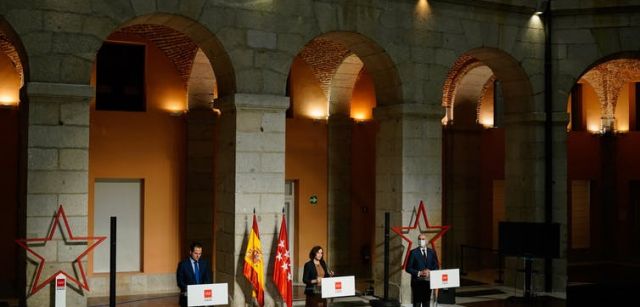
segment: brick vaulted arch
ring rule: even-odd
[[[141,33],[150,33],[155,39],[154,43],[171,58],[186,83],[191,73],[191,67],[198,48],[205,54],[214,69],[219,98],[236,92],[236,83],[234,70],[229,56],[219,40],[207,29],[196,21],[177,15],[159,13],[137,17],[121,25],[117,30],[134,31],[141,31]],[[176,31],[186,36],[191,41],[183,39],[186,38],[175,33]],[[159,35],[153,31],[163,31],[164,35]],[[169,28],[175,31],[167,30]]]
[[[25,79],[28,79],[28,69],[26,53],[22,44],[17,35],[11,26],[7,21],[0,17],[0,51],[8,56],[15,67],[18,74],[19,74],[21,86],[25,84]]]
[[[316,75],[323,85],[323,88],[327,94],[332,84],[331,80],[338,69],[338,68],[349,55],[354,54],[359,58],[373,79],[376,95],[377,105],[390,105],[402,103],[403,99],[402,96],[401,81],[396,66],[383,48],[373,41],[361,34],[354,32],[331,32],[320,35],[313,40],[300,52],[305,59],[305,50],[311,50],[310,47],[317,51],[315,47],[322,46],[320,50],[324,55],[324,61],[331,61],[331,63],[324,63],[325,67],[328,64],[327,78],[322,78],[323,74],[316,73]],[[310,63],[312,67],[315,64]]]
[[[350,111],[350,103],[354,86],[357,80],[359,74],[362,69],[363,64],[356,55],[351,55],[344,59],[344,60],[337,69],[331,82],[329,97],[329,115],[338,114],[342,114],[348,116]]]
[[[623,86],[629,82],[637,82],[640,78],[640,54],[625,52],[612,55],[599,60],[589,67],[576,82],[589,84],[595,91],[599,101],[601,114],[600,114],[602,129],[608,130],[613,128],[618,97]]]
[[[493,48],[478,48],[469,51],[459,57],[451,69],[444,83],[443,92],[442,105],[446,108],[451,108],[455,99],[455,92],[460,80],[471,70],[483,64],[489,67],[495,76],[496,79],[501,81],[503,86],[502,91],[505,102],[505,113],[514,113],[525,112],[534,110],[533,102],[533,92],[531,84],[527,75],[516,59],[507,53],[501,50]]]

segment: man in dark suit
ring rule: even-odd
[[[199,243],[193,243],[190,248],[189,257],[179,262],[176,273],[177,284],[180,289],[180,297],[179,302],[180,306],[187,307],[187,285],[207,284],[212,283],[212,273],[208,261],[205,259],[201,259],[202,251],[202,245]]]
[[[436,254],[433,250],[427,247],[426,237],[423,233],[418,236],[419,247],[411,250],[406,268],[407,273],[411,274],[411,280],[412,298],[413,306],[429,306],[429,300],[431,295],[431,291],[429,283],[430,273],[431,270],[437,270],[439,266]]]

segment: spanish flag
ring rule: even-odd
[[[248,242],[245,255],[243,272],[245,276],[253,286],[253,296],[256,297],[259,306],[264,306],[264,285],[263,254],[261,250],[261,242],[260,242],[258,226],[256,217],[254,212],[252,229],[249,235]]]

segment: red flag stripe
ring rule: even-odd
[[[289,250],[288,237],[285,219],[283,215],[276,253],[274,257],[274,266],[273,281],[282,298],[288,307],[292,307],[292,279],[291,262]]]

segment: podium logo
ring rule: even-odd
[[[337,293],[341,292],[342,290],[342,282],[338,281],[336,282],[335,283],[335,289]]]
[[[442,274],[442,282],[443,284],[447,284],[448,282],[448,274]]]
[[[213,293],[211,289],[205,289],[204,292],[204,300],[208,301],[213,299],[212,298]]]
[[[65,279],[56,279],[56,286],[58,290],[64,290],[65,286],[66,286]]]

